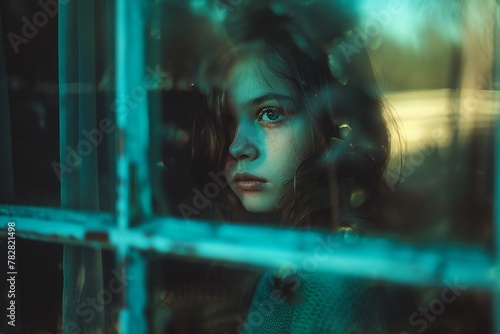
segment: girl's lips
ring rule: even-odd
[[[234,176],[233,181],[237,188],[242,191],[259,191],[264,189],[264,184],[268,181],[264,179],[248,173],[238,173]]]
[[[243,191],[258,191],[263,190],[265,182],[263,181],[253,179],[245,180],[240,179],[235,182],[237,188]]]

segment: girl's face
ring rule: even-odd
[[[234,132],[225,169],[229,176],[229,185],[249,212],[270,212],[275,211],[284,194],[284,183],[293,179],[300,163],[309,155],[313,144],[312,125],[302,106],[302,102],[296,89],[290,81],[273,73],[261,58],[248,58],[237,63],[231,70],[227,88],[229,110],[235,125]]]

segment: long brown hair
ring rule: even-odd
[[[296,177],[285,184],[286,191],[279,206],[282,224],[288,226],[335,228],[342,226],[355,226],[361,229],[377,228],[380,220],[376,209],[383,182],[382,176],[387,164],[390,148],[389,133],[383,115],[382,100],[376,84],[368,55],[363,49],[350,64],[338,52],[329,54],[300,38],[290,18],[276,15],[269,10],[261,10],[252,14],[237,18],[228,25],[228,34],[236,47],[225,63],[230,64],[244,49],[246,54],[250,51],[262,58],[270,71],[294,84],[303,98],[305,111],[310,116],[315,143],[312,154],[301,163],[296,172]],[[228,122],[227,102],[224,88],[213,88],[207,97],[205,108],[198,110],[193,131],[193,173],[196,183],[203,185],[208,181],[207,173],[223,170],[228,155],[234,129]],[[234,219],[236,211],[242,209],[236,197],[227,186],[212,203],[212,208],[221,218]],[[339,27],[336,35],[341,39],[345,28]]]

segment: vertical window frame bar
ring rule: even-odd
[[[143,85],[145,66],[145,49],[146,3],[141,0],[116,0],[116,87],[118,144],[117,161],[117,198],[116,209],[118,229],[124,232],[152,214],[151,187],[149,175],[149,125],[147,93]],[[123,304],[119,315],[120,333],[148,333],[148,323],[146,318],[147,300],[147,276],[148,268],[146,259],[139,251],[131,250],[125,242],[117,245],[117,256],[118,264],[130,279],[125,286]],[[145,98],[135,97],[141,88]]]

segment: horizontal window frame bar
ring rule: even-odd
[[[8,221],[16,221],[16,235],[37,240],[60,243],[78,243],[90,246],[116,249],[124,247],[140,251],[208,260],[220,260],[230,263],[268,268],[277,268],[291,262],[297,264],[297,269],[303,273],[326,273],[385,280],[390,282],[420,286],[440,286],[454,282],[481,289],[492,290],[496,288],[496,274],[493,257],[483,245],[467,245],[456,243],[438,243],[412,244],[389,238],[360,236],[354,241],[346,241],[345,234],[285,229],[274,227],[254,225],[244,225],[203,221],[189,221],[173,217],[154,217],[143,221],[139,226],[126,229],[117,227],[113,222],[115,218],[112,214],[6,205],[0,205],[1,232],[6,230]]]

